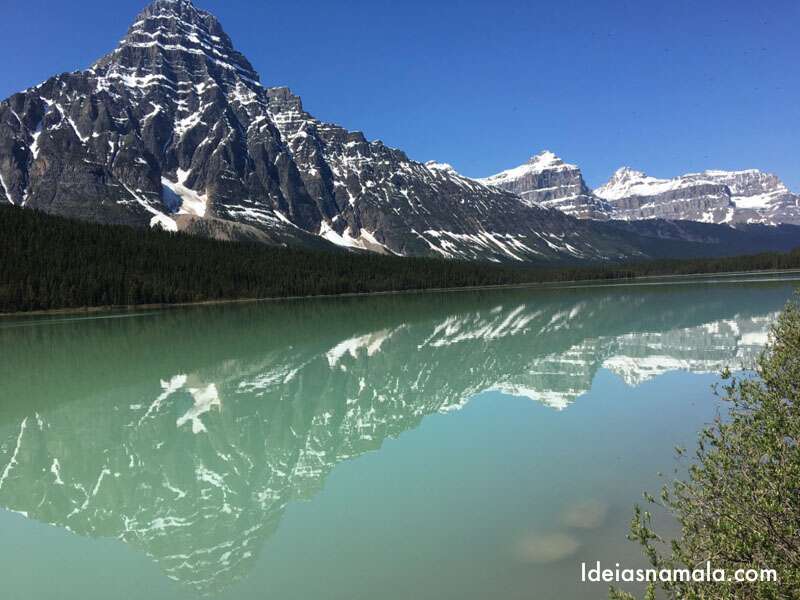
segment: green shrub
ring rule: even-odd
[[[646,598],[664,597],[677,600],[800,599],[800,411],[800,306],[795,302],[788,305],[773,328],[769,348],[758,360],[755,377],[734,378],[729,371],[723,374],[725,383],[718,393],[728,403],[730,410],[702,433],[688,477],[665,486],[659,499],[645,495],[648,505],[665,507],[678,521],[681,531],[678,538],[668,543],[653,530],[652,513],[637,507],[633,518],[630,538],[641,544],[652,566],[657,569],[693,569],[710,561],[715,568],[725,569],[730,576],[737,569],[775,569],[779,581],[750,583],[687,582],[650,584]],[[630,594],[612,589],[610,598],[621,600],[634,598]]]

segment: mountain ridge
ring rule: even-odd
[[[664,179],[649,176],[642,171],[626,166],[619,168],[605,184],[592,190],[586,185],[579,167],[565,162],[550,151],[544,151],[520,166],[477,181],[516,193],[523,197],[582,219],[637,221],[656,219],[683,220],[717,224],[761,224],[765,225],[800,224],[800,195],[792,193],[776,175],[753,169],[735,171],[711,170]]]
[[[408,256],[427,255],[495,261],[525,261],[537,258],[602,258],[641,255],[635,245],[570,221],[560,213],[526,205],[515,196],[477,183],[449,172],[430,169],[378,141],[367,141],[363,134],[317,120],[303,110],[301,100],[286,88],[263,88],[249,62],[235,48],[217,20],[188,1],[156,0],[141,12],[116,49],[86,70],[59,75],[0,104],[0,195],[12,204],[90,221],[203,232],[227,239],[253,239],[255,228],[261,241],[281,245],[334,245]]]

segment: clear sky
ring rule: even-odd
[[[580,164],[591,187],[602,184],[618,166],[628,165],[662,178],[707,168],[759,168],[779,174],[793,190],[800,191],[800,45],[800,3],[796,0],[462,0],[195,0],[195,4],[216,14],[235,43],[260,72],[264,85],[287,85],[303,97],[306,108],[320,119],[336,122],[403,149],[414,159],[448,161],[464,174],[481,177],[517,165],[542,149],[551,149],[570,162]],[[84,68],[114,47],[147,0],[0,0],[3,18],[0,39],[0,98],[35,84],[56,73]]]

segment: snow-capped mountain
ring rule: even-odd
[[[584,231],[589,240],[578,244],[581,230],[560,213],[522,202],[515,195],[483,185],[460,175],[450,165],[433,162],[423,164],[410,160],[402,151],[390,148],[379,142],[369,142],[359,133],[321,122],[305,111],[300,98],[284,87],[267,90],[269,117],[276,125],[298,169],[304,188],[321,208],[318,234],[338,245],[409,255],[432,254],[452,258],[503,260],[520,260],[546,256],[580,257],[620,252],[594,232]]]
[[[735,209],[730,191],[726,185],[702,177],[690,178],[680,177],[668,180],[651,177],[642,172],[624,167],[615,172],[607,184],[595,190],[595,195],[609,203],[614,209],[614,218],[626,220],[658,219],[689,220],[712,223],[732,222]]]
[[[594,196],[586,184],[579,168],[575,165],[566,163],[552,152],[546,150],[533,157],[525,164],[489,177],[476,180],[486,185],[503,189],[518,195],[524,200],[532,204],[560,210],[566,214],[583,219],[607,220],[613,212],[613,208],[605,202]]]
[[[105,222],[192,230],[198,220],[206,221],[205,229],[223,229],[220,223],[238,223],[239,235],[280,243],[313,239],[302,229],[315,221],[314,203],[295,182],[300,178],[273,124],[256,116],[266,112],[265,93],[249,61],[234,49],[231,41],[214,17],[197,9],[187,0],[157,0],[141,13],[117,48],[85,71],[59,75],[30,90],[14,95],[0,105],[0,168],[6,201],[55,214]]]
[[[0,103],[0,202],[90,221],[179,230],[216,238],[330,249],[341,247],[407,256],[430,256],[512,262],[563,259],[606,260],[648,256],[718,254],[737,249],[785,249],[785,242],[737,233],[738,244],[723,244],[716,230],[687,238],[677,229],[668,247],[651,230],[576,219],[568,215],[604,218],[609,206],[590,195],[578,171],[549,154],[538,156],[522,179],[550,189],[515,193],[463,177],[447,164],[415,162],[401,151],[367,139],[363,134],[318,120],[304,110],[300,98],[284,87],[263,87],[251,63],[238,52],[216,18],[185,0],[156,0],[139,15],[115,50],[86,70],[58,75]]]
[[[792,193],[776,175],[753,169],[741,171],[708,170],[696,175],[686,175],[687,179],[697,177],[727,185],[731,192],[731,198],[736,207],[734,218],[736,222],[759,223],[774,225],[782,223],[800,224],[800,195]]]
[[[526,164],[476,181],[514,193],[532,204],[552,208],[581,219],[638,221],[656,219],[693,221],[716,224],[762,224],[767,225],[800,224],[800,196],[793,194],[777,176],[756,170],[736,171],[709,170],[668,179],[659,179],[628,167],[618,169],[606,184],[592,191],[586,184],[578,165],[568,164],[549,150],[532,157]]]
[[[319,121],[304,111],[300,99],[285,88],[264,88],[249,61],[237,51],[215,17],[185,0],[156,0],[140,14],[116,49],[87,70],[60,75],[0,103],[0,201],[61,215],[96,221],[187,231],[227,239],[254,239],[272,243],[353,247],[401,255],[425,255],[488,260],[522,260],[565,257],[598,258],[641,254],[636,244],[570,220],[561,213],[520,201],[515,195],[479,184],[450,170],[411,161],[404,153],[352,131]]]
[[[800,224],[800,196],[793,195],[776,176],[756,170],[741,171],[737,172],[712,170],[680,176],[672,179],[658,179],[624,166],[617,171],[605,185],[595,190],[594,194],[607,202],[613,207],[613,218],[627,220],[657,219],[690,220],[709,223],[756,223],[775,225],[783,223]]]

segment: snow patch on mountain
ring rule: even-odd
[[[205,217],[208,209],[208,195],[200,193],[188,187],[186,183],[192,171],[186,171],[178,168],[176,175],[177,181],[173,182],[163,176],[161,182],[164,187],[181,199],[181,204],[177,213],[193,215],[200,217]]]
[[[447,163],[442,163],[435,161],[429,161],[424,164],[430,170],[436,172],[442,172],[453,175],[460,176],[453,166]]]

